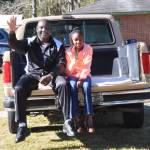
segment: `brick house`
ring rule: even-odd
[[[150,51],[150,1],[148,0],[99,0],[85,7],[80,8],[70,13],[75,14],[84,14],[88,13],[99,14],[112,14],[118,21],[119,22],[123,37],[125,40],[130,39],[137,39],[137,41],[145,41]]]

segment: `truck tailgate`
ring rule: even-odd
[[[148,83],[144,82],[133,83],[131,82],[124,82],[126,83],[114,84],[109,84],[95,85],[97,84],[92,85],[92,92],[96,93],[97,92],[108,92],[127,91],[131,90],[129,91],[135,90],[133,91],[138,90],[142,90],[150,88],[150,85]],[[38,96],[36,95],[43,96],[41,95],[48,96],[53,96],[55,95],[51,87],[47,86],[41,86],[41,84],[38,90],[33,90],[31,94],[31,96]]]

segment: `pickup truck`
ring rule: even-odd
[[[126,41],[123,40],[119,27],[113,16],[105,14],[85,14],[81,15],[70,15],[52,16],[31,18],[22,20],[22,24],[18,29],[16,33],[18,39],[21,39],[32,36],[36,34],[36,24],[41,19],[46,19],[50,21],[53,27],[52,30],[52,35],[59,40],[62,41],[66,48],[69,46],[69,34],[74,27],[79,27],[83,33],[85,42],[91,45],[94,51],[91,69],[92,79],[92,102],[95,112],[100,111],[106,108],[107,109],[112,108],[122,112],[123,119],[125,127],[130,128],[139,128],[143,126],[144,120],[144,103],[150,101],[150,56],[146,44],[143,42],[138,42],[134,39],[130,39]],[[3,102],[5,110],[8,111],[8,121],[9,131],[12,133],[16,133],[17,124],[15,121],[15,110],[14,91],[14,87],[21,75],[25,73],[24,69],[26,65],[26,61],[24,55],[17,54],[12,50],[4,53],[3,64],[3,74],[4,96],[4,100]],[[53,92],[51,88],[47,86],[41,86],[40,83],[38,89],[32,91],[31,96],[27,100],[27,106],[26,111],[28,115],[33,114],[43,114],[47,116],[51,113],[58,111],[58,101],[57,97]],[[82,109],[83,103],[83,95],[79,91],[79,103]]]
[[[0,73],[2,73],[2,69],[3,57],[4,52],[9,50],[8,41],[8,33],[2,28],[0,28]]]

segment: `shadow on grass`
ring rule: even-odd
[[[57,131],[62,129],[62,125],[50,125],[52,126],[47,126],[37,127],[33,127],[30,129],[32,133],[33,132],[34,134],[34,132],[39,133],[37,132],[51,131]]]
[[[120,114],[116,115],[113,111],[112,113],[99,115],[100,121],[97,121],[95,125],[96,129],[96,133],[92,135],[91,135],[85,130],[83,133],[72,138],[68,137],[61,132],[56,132],[57,136],[61,138],[57,139],[52,140],[52,141],[57,143],[58,142],[74,140],[78,139],[84,145],[82,148],[93,149],[91,150],[98,149],[128,149],[132,148],[139,149],[149,149],[150,147],[150,107],[146,105],[145,110],[145,120],[143,128],[137,129],[126,129],[123,125],[122,118]],[[56,130],[54,131],[62,130],[62,125],[59,125],[55,126],[50,126],[39,128],[32,128],[31,131],[34,132],[40,132],[48,130]],[[66,149],[81,149],[76,145],[72,145],[69,147],[66,146]],[[47,149],[42,149],[45,150],[59,150],[59,148],[45,148]],[[115,116],[119,117],[116,120]]]

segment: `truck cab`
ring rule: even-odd
[[[94,51],[93,54],[93,59],[91,68],[92,80],[92,102],[95,112],[107,108],[113,108],[122,112],[125,127],[140,128],[144,122],[144,103],[150,101],[150,56],[146,44],[143,42],[139,42],[134,39],[124,41],[121,34],[119,27],[112,15],[98,14],[83,14],[81,15],[72,15],[52,16],[31,18],[23,20],[22,25],[18,29],[16,33],[17,39],[23,39],[32,36],[36,34],[36,25],[39,20],[46,19],[52,24],[52,35],[63,43],[66,49],[70,46],[69,39],[69,34],[74,27],[79,27],[83,33],[84,41],[92,46]],[[17,122],[15,122],[15,111],[14,88],[21,75],[25,73],[26,60],[24,55],[17,54],[14,50],[5,52],[3,60],[3,74],[4,96],[4,107],[7,112],[8,110],[8,119],[9,131],[12,133],[16,133]],[[30,96],[27,100],[27,106],[26,111],[28,115],[35,113],[47,115],[54,112],[58,111],[58,102],[57,97],[49,86],[43,86],[39,84],[38,90],[33,90]],[[79,91],[79,102],[82,109],[83,104],[83,95]]]

